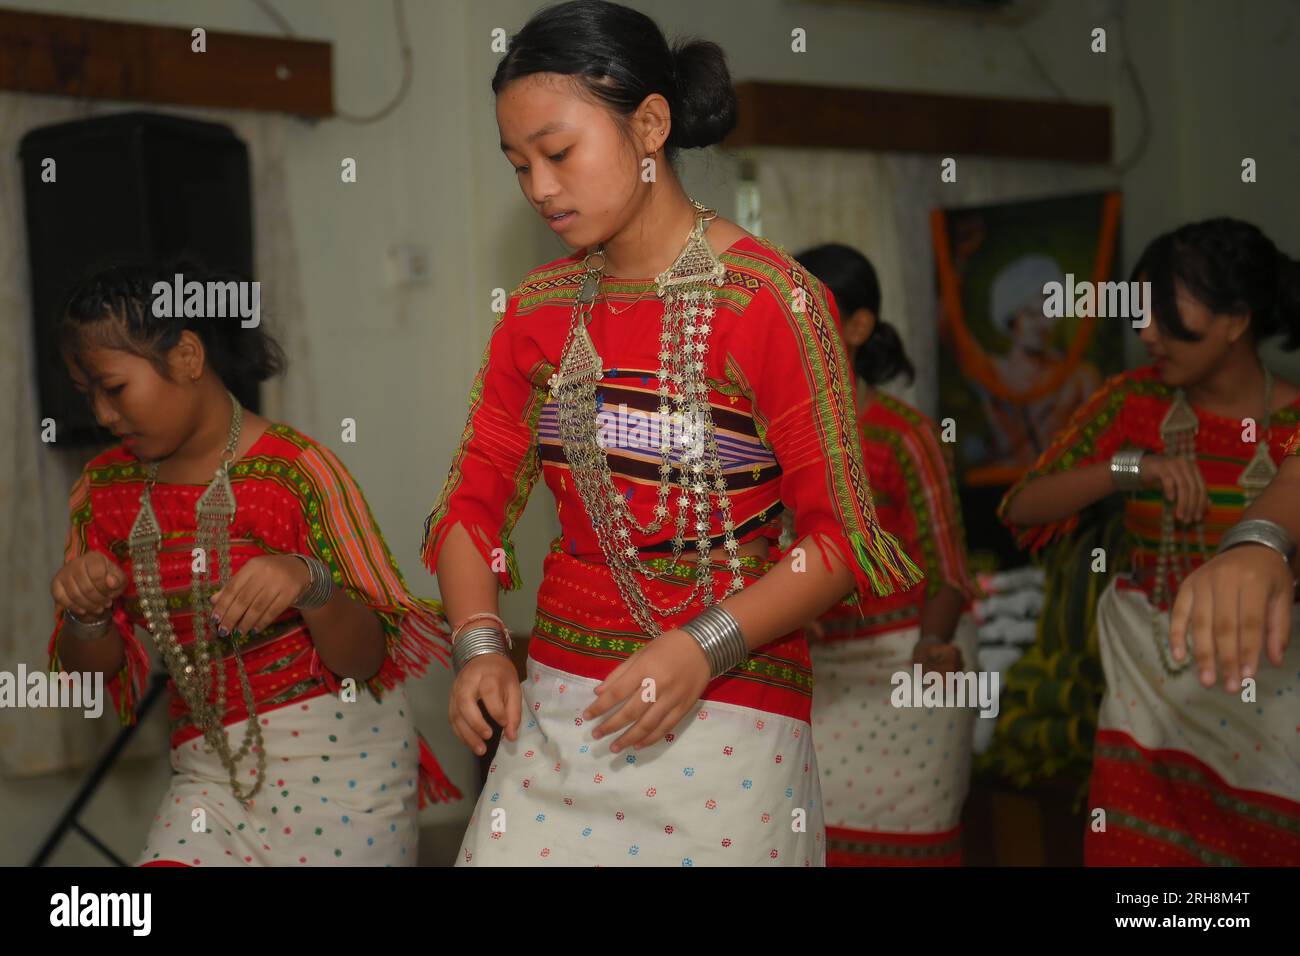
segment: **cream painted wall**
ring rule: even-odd
[[[492,325],[491,290],[512,287],[528,269],[567,251],[526,206],[499,151],[489,81],[498,56],[488,48],[492,28],[515,32],[539,4],[530,0],[408,0],[406,7],[416,66],[411,93],[396,113],[373,125],[294,122],[288,140],[293,226],[298,239],[319,404],[293,423],[333,446],[358,478],[414,591],[432,596],[437,589],[416,558],[422,523],[442,482],[463,426],[467,392]],[[1295,186],[1284,180],[1300,167],[1298,53],[1300,26],[1294,4],[1279,0],[1239,4],[1206,0],[1145,0],[1129,3],[1128,39],[1151,104],[1155,127],[1144,159],[1125,176],[1125,266],[1154,233],[1193,218],[1228,212],[1254,220],[1295,256],[1300,252]],[[666,0],[631,4],[651,14],[669,34],[688,33],[716,40],[727,49],[736,78],[1037,98],[1054,97],[1009,29],[965,19],[872,6],[824,6],[780,0]],[[390,4],[376,0],[278,0],[276,5],[302,37],[330,40],[334,47],[336,104],[354,113],[377,110],[396,89],[401,72]],[[1136,106],[1114,57],[1089,53],[1088,31],[1107,21],[1110,4],[1094,0],[1055,0],[1020,32],[1072,100],[1112,103],[1119,156],[1128,154],[1137,131]],[[219,0],[0,0],[5,7],[267,34],[278,29],[253,3]],[[70,774],[38,781],[0,781],[0,863],[24,862],[79,776]],[[133,854],[166,781],[159,766],[123,765],[96,807],[100,832],[124,854]],[[556,529],[549,493],[539,487],[516,533],[525,587],[502,602],[513,625],[527,628],[546,544]],[[445,727],[446,674],[438,674],[416,687],[422,725],[454,780],[472,790],[474,764]],[[712,150],[711,155],[683,157],[689,191],[731,216],[735,163]],[[396,291],[385,280],[385,249],[397,242],[421,243],[432,257],[432,283],[412,290]],[[465,803],[429,811],[425,860],[450,860],[468,807]],[[1259,160],[1260,184],[1241,186],[1237,166],[1243,154]],[[346,415],[358,420],[358,444],[340,445],[337,422]],[[808,33],[808,54],[790,53],[789,31],[798,25]],[[339,183],[340,158],[357,158],[358,183]],[[59,862],[93,862],[73,839]]]

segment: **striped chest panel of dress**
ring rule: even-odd
[[[657,534],[633,536],[634,543],[646,550],[664,550],[674,534],[679,492],[677,465],[688,460],[689,446],[671,420],[659,414],[656,373],[617,369],[608,371],[597,392],[599,436],[615,487],[626,499],[634,516],[642,525],[651,523],[658,500],[663,438],[668,440],[673,479],[668,495],[669,516]],[[738,540],[773,522],[779,514],[779,479],[782,472],[772,451],[760,439],[746,399],[710,391],[710,403],[717,446],[732,507],[732,517]],[[544,479],[556,498],[561,526],[567,539],[574,520],[584,532],[589,526],[582,501],[573,484],[559,433],[557,402],[547,401],[542,407],[536,433]],[[715,508],[711,516],[710,536],[721,536],[720,509]],[[692,524],[688,523],[685,541],[696,540]]]
[[[1241,441],[1242,428],[1239,423],[1225,422],[1203,415],[1197,439],[1197,463],[1206,484],[1210,505],[1197,532],[1197,526],[1174,522],[1173,543],[1178,559],[1193,570],[1214,554],[1223,535],[1240,520],[1249,503],[1239,481],[1242,472],[1254,456],[1255,444]],[[1138,586],[1150,596],[1154,591],[1166,502],[1157,489],[1144,489],[1128,495],[1124,510],[1124,523],[1130,544],[1131,571]],[[1275,465],[1282,460],[1284,447],[1295,426],[1294,412],[1283,415],[1278,413],[1267,435],[1261,432],[1259,440],[1268,442]],[[1180,576],[1172,570],[1169,585],[1175,592]],[[1158,436],[1153,443],[1159,449]]]
[[[1191,529],[1175,523],[1174,534],[1180,548],[1194,550],[1193,559],[1197,564],[1218,548],[1219,537],[1240,520],[1249,503],[1239,479],[1257,451],[1257,442],[1267,442],[1274,465],[1282,462],[1287,443],[1300,420],[1300,400],[1273,412],[1268,432],[1260,425],[1248,429],[1243,422],[1194,408],[1198,425],[1196,435],[1196,461],[1210,496],[1210,507],[1204,518],[1205,554],[1200,554],[1200,543]],[[1160,429],[1174,394],[1160,382],[1144,381],[1134,385],[1127,399],[1128,428],[1131,443],[1159,454],[1165,451]],[[1144,489],[1129,495],[1125,503],[1125,524],[1136,545],[1135,559],[1141,564],[1153,563],[1160,544],[1162,493],[1157,489]]]
[[[1257,451],[1257,442],[1267,442],[1274,465],[1282,461],[1286,445],[1300,419],[1300,400],[1273,412],[1267,432],[1260,423],[1257,432],[1240,421],[1193,408],[1199,422],[1195,442],[1197,464],[1209,492],[1210,506],[1202,522],[1205,551],[1201,551],[1202,538],[1193,526],[1175,522],[1173,534],[1176,549],[1187,556],[1193,568],[1213,554],[1223,534],[1238,521],[1249,503],[1240,483],[1241,475]],[[1152,588],[1160,543],[1164,496],[1158,489],[1145,489],[1128,495],[1125,502],[1125,526],[1133,546],[1131,554],[1136,575],[1144,591]],[[1130,442],[1159,454],[1165,446],[1159,429],[1174,396],[1171,388],[1158,381],[1144,380],[1133,383],[1126,398],[1127,429]]]
[[[668,440],[673,479],[668,496],[669,516],[653,536],[634,532],[631,540],[641,551],[669,552],[676,525],[679,492],[677,464],[690,460],[691,437],[660,411],[657,349],[663,308],[646,283],[615,283],[597,301],[589,331],[602,362],[603,374],[596,395],[600,438],[615,486],[628,502],[637,523],[651,524],[658,501],[662,459],[661,441]],[[774,540],[779,534],[781,466],[764,438],[745,384],[736,377],[724,345],[743,319],[750,291],[728,284],[716,290],[714,326],[706,361],[711,417],[738,541],[769,533]],[[534,440],[544,479],[556,500],[565,553],[602,561],[584,505],[575,488],[560,437],[558,403],[549,396],[544,384],[561,359],[559,354],[548,355],[530,369],[539,403]],[[573,292],[558,279],[521,302],[521,312],[547,327],[570,322]],[[715,508],[710,516],[710,537],[722,542],[721,509]],[[696,541],[693,515],[683,540]]]

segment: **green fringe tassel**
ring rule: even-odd
[[[870,540],[861,532],[850,532],[849,539],[857,564],[870,579],[873,592],[880,597],[894,593],[896,587],[908,588],[920,582],[924,576],[921,570],[902,550],[897,540],[882,528],[877,527]]]
[[[507,563],[507,570],[510,580],[510,586],[505,590],[510,591],[519,590],[522,586],[522,581],[515,553],[512,542],[507,538],[502,541],[502,547],[506,555]]]

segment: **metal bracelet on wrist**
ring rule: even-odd
[[[1260,544],[1277,551],[1289,565],[1296,552],[1296,545],[1289,533],[1280,525],[1267,519],[1248,519],[1240,522],[1229,529],[1222,537],[1216,553],[1221,553],[1235,546],[1243,544]]]
[[[301,610],[310,610],[322,607],[330,600],[333,594],[333,581],[329,571],[325,564],[316,557],[308,555],[294,554],[307,565],[309,572],[309,584],[304,592],[292,606]]]
[[[109,631],[108,625],[112,620],[111,613],[99,621],[84,621],[79,618],[69,609],[64,608],[63,615],[65,624],[63,629],[79,640],[86,641],[96,641],[105,638]]]
[[[1142,485],[1140,471],[1142,458],[1147,454],[1146,449],[1122,449],[1113,455],[1110,462],[1110,471],[1117,489],[1124,492],[1141,490]]]
[[[487,654],[496,653],[509,657],[505,637],[498,628],[490,625],[484,625],[468,629],[455,640],[452,650],[452,661],[453,673],[458,674],[471,659]]]
[[[698,616],[680,627],[699,643],[710,665],[710,680],[715,679],[747,660],[749,651],[738,623],[733,616],[719,605],[715,604],[708,607]]]

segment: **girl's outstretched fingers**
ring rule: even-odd
[[[1179,590],[1170,617],[1169,642],[1173,660],[1180,662],[1186,658],[1188,651],[1188,636],[1191,625],[1196,592],[1199,581],[1198,575],[1200,568],[1185,581]]]
[[[1292,605],[1292,588],[1288,588],[1279,593],[1273,595],[1269,603],[1267,613],[1267,627],[1266,648],[1269,661],[1275,666],[1282,666],[1284,654],[1290,641]]]
[[[1198,582],[1194,594],[1189,627],[1189,641],[1201,684],[1206,687],[1212,687],[1216,679],[1214,644],[1215,618],[1218,612],[1215,592],[1207,572]]]
[[[1214,594],[1214,606],[1212,638],[1213,651],[1223,678],[1224,690],[1234,694],[1239,688],[1240,646],[1242,637],[1239,598],[1243,587],[1248,586],[1248,581],[1242,581],[1224,573],[1211,574],[1211,584]]]
[[[1236,598],[1237,603],[1238,659],[1237,686],[1228,688],[1234,692],[1240,690],[1240,681],[1246,678],[1252,678],[1258,673],[1260,654],[1266,636],[1267,620],[1271,598],[1270,589],[1266,582],[1250,579],[1243,584]]]

